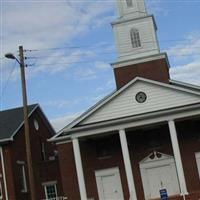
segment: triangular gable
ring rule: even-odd
[[[123,87],[115,92],[114,92],[107,96],[80,116],[74,120],[57,133],[52,139],[53,140],[58,137],[64,132],[66,132],[80,125],[85,125],[90,122],[88,121],[93,119],[93,116],[95,116],[99,113],[106,111],[105,107],[115,100],[117,98],[128,90],[133,86],[135,86],[137,82],[138,82],[155,85],[153,86],[158,87],[165,89],[170,89],[174,92],[173,94],[173,98],[177,96],[175,94],[179,92],[183,94],[182,98],[183,98],[185,102],[179,103],[179,105],[188,105],[194,103],[200,103],[200,90],[199,92],[184,88],[175,86],[170,84],[167,84],[147,79],[139,77],[137,77],[131,81]],[[171,107],[175,107],[178,105],[171,105]],[[106,118],[104,118],[103,121],[108,120],[110,120]],[[132,112],[131,114],[133,115],[136,113]],[[190,99],[186,98],[185,100],[186,95]],[[171,100],[167,99],[168,103],[169,102]],[[121,115],[116,116],[119,118],[120,116]],[[115,119],[111,117],[110,119]],[[157,110],[159,109],[155,109],[155,111]],[[191,99],[190,100],[190,101],[187,100]],[[141,87],[140,90],[141,92]],[[94,120],[93,123],[95,122]],[[95,121],[98,122],[100,121]]]
[[[81,120],[78,125],[83,125],[122,118],[147,113],[174,108],[197,103],[200,103],[200,92],[198,92],[191,90],[154,81],[141,78],[137,78],[122,89],[118,91],[105,102],[104,102],[95,109]],[[135,98],[137,93],[143,91],[147,96],[147,100],[143,103],[138,103]]]

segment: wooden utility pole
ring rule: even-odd
[[[25,139],[26,151],[27,159],[27,163],[29,182],[29,187],[31,198],[31,200],[36,200],[35,185],[34,181],[33,166],[32,159],[30,137],[29,126],[28,113],[27,98],[26,87],[25,70],[24,55],[23,46],[19,46],[20,67],[21,73],[22,94],[23,98],[23,103],[24,121]]]

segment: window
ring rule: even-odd
[[[199,176],[200,179],[200,152],[196,153],[195,154],[197,165]]]
[[[138,30],[133,28],[134,29],[131,29],[130,33],[132,45],[133,48],[141,47],[141,44],[139,32]]]
[[[34,126],[37,131],[39,130],[39,124],[37,120],[35,118],[33,122],[34,124]]]
[[[128,7],[132,7],[133,6],[132,1],[133,0],[126,0],[127,6]]]
[[[20,175],[19,173],[20,180],[21,192],[27,192],[27,186],[26,177],[25,166],[25,162],[23,161],[17,161],[17,163],[19,166],[19,171]]]
[[[110,139],[106,138],[107,139],[100,139],[95,142],[96,152],[97,158],[101,159],[106,158],[112,157],[111,156],[111,147],[110,143],[111,145]]]
[[[42,184],[44,185],[45,194],[45,198],[48,199],[53,199],[57,197],[57,191],[56,182],[50,182]]]

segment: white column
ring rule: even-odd
[[[77,138],[73,138],[72,140],[74,153],[76,169],[77,173],[79,188],[81,199],[82,200],[87,200],[87,195],[86,190],[84,177],[82,163],[80,151],[79,142]]]
[[[3,179],[5,194],[5,199],[8,200],[8,196],[7,183],[5,170],[5,166],[3,152],[2,146],[1,145],[0,150],[1,161],[2,169]]]
[[[172,120],[168,122],[168,123],[170,134],[173,150],[176,164],[177,171],[179,182],[181,193],[181,195],[186,195],[188,194],[186,184],[184,173],[181,157],[179,146],[177,135],[175,124],[176,123]]]
[[[133,176],[132,169],[131,165],[129,152],[128,147],[126,135],[125,130],[119,130],[119,133],[121,145],[123,157],[125,168],[126,174],[128,185],[130,196],[130,200],[137,200],[136,192],[135,187]]]

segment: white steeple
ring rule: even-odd
[[[147,14],[145,4],[145,0],[117,0],[117,4],[119,13],[119,17],[116,21],[112,23],[114,33],[118,52],[118,58],[117,62],[122,62],[129,61],[135,59],[146,57],[153,55],[156,55],[160,53],[156,32],[157,28],[153,16]]]

